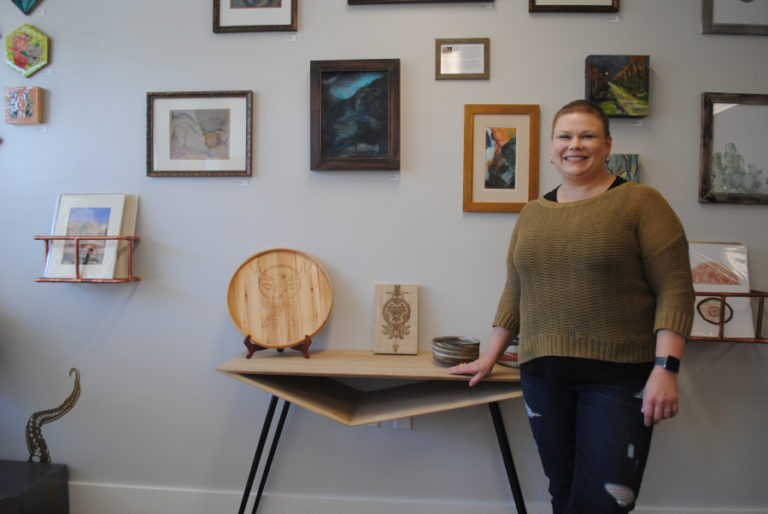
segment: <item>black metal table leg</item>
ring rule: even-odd
[[[261,457],[267,436],[272,423],[273,416],[275,411],[278,398],[276,396],[272,396],[268,409],[252,464],[239,510],[237,514],[244,514],[254,479]]]
[[[288,401],[284,400],[283,407],[273,437],[272,442],[262,475],[252,511],[252,514],[255,514],[257,511],[271,466],[275,453],[276,449],[285,421],[290,405]]]
[[[503,421],[499,407],[498,402],[492,402],[488,404],[490,410],[507,474],[512,491],[518,514],[527,514],[520,485],[512,456],[511,451]]]

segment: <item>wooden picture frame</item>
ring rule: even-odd
[[[464,136],[463,211],[505,212],[520,212],[525,204],[538,196],[539,157],[539,131],[540,109],[538,105],[465,105]]]
[[[147,175],[157,177],[180,176],[218,177],[233,176],[252,176],[252,114],[253,92],[244,91],[233,91],[147,92]]]
[[[768,2],[738,2],[719,0],[702,0],[702,33],[711,34],[768,35]]]
[[[579,12],[583,13],[588,12],[618,12],[619,8],[619,0],[529,0],[529,12]]]
[[[461,38],[459,39],[435,39],[435,80],[458,79],[490,79],[490,38]]]
[[[699,203],[768,204],[768,149],[765,145],[765,134],[768,129],[768,94],[745,94],[704,92],[701,97],[701,146],[699,196]]]
[[[255,6],[249,5],[243,0],[213,0],[213,33],[251,32],[297,31],[298,25],[297,19],[298,5],[298,0],[281,0],[276,6]]]
[[[399,59],[310,61],[311,151],[311,170],[400,170],[400,63]]]

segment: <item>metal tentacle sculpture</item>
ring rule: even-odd
[[[73,391],[62,404],[55,408],[36,412],[31,415],[26,425],[26,440],[29,451],[29,457],[28,462],[50,463],[51,459],[49,454],[47,445],[42,435],[41,429],[44,424],[50,423],[62,417],[73,408],[79,397],[81,392],[80,383],[80,373],[76,368],[72,368],[69,373],[70,376],[75,375],[75,379]]]

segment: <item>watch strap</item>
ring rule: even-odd
[[[655,365],[663,367],[664,369],[674,373],[678,373],[680,368],[680,360],[673,356],[668,356],[664,357],[655,357]]]

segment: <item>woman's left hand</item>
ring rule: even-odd
[[[653,424],[658,424],[661,420],[672,418],[677,414],[679,406],[679,401],[677,383],[677,374],[666,370],[659,366],[655,366],[646,383],[643,395],[643,405],[642,410],[644,417],[644,422],[645,426],[649,427]]]

